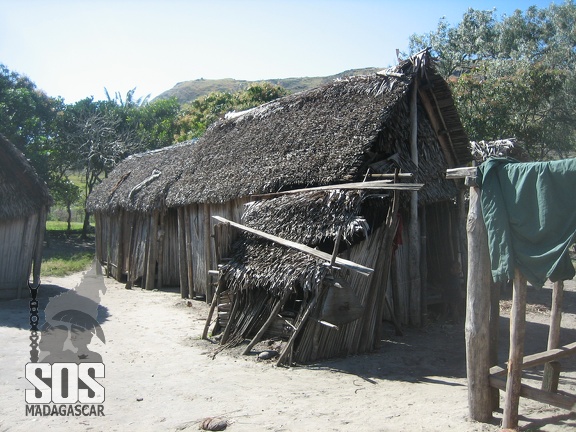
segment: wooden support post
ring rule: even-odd
[[[179,270],[180,292],[181,298],[185,298],[188,297],[188,281],[187,272],[186,253],[187,255],[186,244],[185,224],[184,207],[179,207],[177,211],[178,217],[178,250]]]
[[[249,354],[251,350],[260,340],[266,331],[272,323],[276,317],[281,308],[285,303],[292,291],[286,289],[282,297],[278,301],[274,307],[270,315],[267,320],[252,339],[248,345],[243,352],[244,356],[245,355]]]
[[[220,293],[221,293],[225,285],[224,279],[219,279],[216,291],[212,299],[211,304],[209,311],[208,317],[207,317],[205,325],[202,336],[202,339],[207,339],[208,332],[209,328],[212,318],[213,314],[219,300]]]
[[[418,191],[411,192],[409,230],[409,248],[410,252],[409,259],[410,289],[410,323],[418,327],[421,323],[422,305],[421,303],[422,285],[420,270],[420,230],[418,212]],[[418,77],[415,76],[413,84],[410,106],[410,124],[411,128],[410,143],[411,158],[416,167],[418,167],[418,136],[417,132],[418,126],[417,106],[418,96]]]
[[[158,211],[154,211],[150,218],[148,245],[147,249],[148,251],[146,259],[145,282],[144,280],[146,290],[151,290],[155,288],[156,263],[157,259],[157,247],[158,241],[157,237],[158,229]]]
[[[500,301],[500,289],[501,283],[495,283],[491,281],[490,306],[489,331],[489,361],[490,367],[494,366],[498,364],[499,329],[500,309],[499,305]],[[492,406],[492,411],[497,411],[500,407],[500,389],[491,386]]]
[[[492,406],[489,379],[490,360],[489,353],[489,322],[487,318],[490,314],[490,285],[491,281],[490,262],[486,229],[482,216],[480,200],[480,189],[471,186],[469,209],[467,224],[468,248],[467,301],[466,316],[466,347],[468,390],[469,415],[472,420],[483,422],[488,422],[492,417]]]
[[[518,425],[518,408],[520,396],[523,360],[526,317],[526,303],[527,287],[526,280],[517,268],[516,270],[513,286],[513,292],[512,307],[510,317],[510,348],[508,366],[508,375],[506,385],[506,394],[504,406],[503,420],[502,427],[505,429],[516,429]]]
[[[564,286],[563,281],[556,281],[553,286],[552,303],[548,341],[547,350],[557,349],[559,345],[562,313],[563,290]],[[553,392],[557,392],[559,380],[560,368],[560,362],[550,362],[545,364],[542,386],[542,390]]]
[[[276,366],[281,366],[285,359],[288,354],[292,355],[292,348],[294,343],[297,336],[303,328],[309,316],[314,309],[319,297],[324,293],[322,287],[318,291],[316,297],[312,298],[297,327],[294,331],[280,355],[277,361]],[[290,357],[289,366],[291,363],[291,359]]]

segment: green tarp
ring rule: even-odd
[[[513,279],[516,266],[532,286],[541,287],[547,279],[553,281],[573,279],[575,272],[569,254],[569,248],[576,238],[576,159],[531,163],[522,163],[506,158],[494,158],[485,162],[479,167],[477,180],[481,190],[481,201],[484,220],[487,228],[493,280],[497,282]]]

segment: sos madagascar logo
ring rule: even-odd
[[[105,293],[106,289],[99,264],[95,262],[90,271],[85,274],[80,284],[74,289],[50,298],[44,311],[45,319],[43,325],[39,326],[39,303],[37,296],[40,284],[29,285],[31,294],[30,309],[31,340],[30,362],[25,365],[25,378],[34,387],[25,390],[26,416],[104,416],[105,389],[100,380],[105,377],[105,367],[100,354],[89,347],[94,337],[105,343],[105,337],[98,320],[100,308],[100,292]]]

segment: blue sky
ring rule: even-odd
[[[179,82],[201,78],[209,79],[230,78],[249,80],[310,76],[326,76],[349,69],[365,67],[385,67],[395,64],[395,48],[407,51],[409,35],[426,33],[435,29],[442,16],[455,25],[469,7],[482,10],[496,9],[498,15],[510,15],[515,9],[526,10],[530,5],[546,8],[553,1],[455,0],[265,0],[0,0],[0,62],[11,70],[27,76],[50,96],[62,96],[68,104],[89,96],[105,99],[104,87],[112,94],[136,88],[136,95],[154,97]]]

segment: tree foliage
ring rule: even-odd
[[[213,92],[205,96],[201,97],[186,105],[182,108],[182,112],[178,120],[179,133],[176,137],[177,141],[183,141],[201,137],[209,126],[230,111],[242,111],[262,104],[273,100],[288,94],[287,90],[280,86],[273,85],[269,83],[252,84],[244,90],[235,93],[219,92]]]
[[[247,109],[288,94],[284,88],[266,83],[252,85],[245,90],[235,93],[213,93],[197,100],[182,109],[175,98],[149,102],[149,97],[136,98],[134,88],[125,95],[106,93],[106,100],[97,101],[90,97],[71,104],[65,104],[61,98],[51,98],[37,88],[31,80],[0,65],[0,131],[23,152],[47,184],[56,202],[66,207],[70,223],[71,206],[81,199],[86,200],[93,189],[121,160],[134,153],[164,147],[183,140],[201,136],[209,125],[229,111]],[[84,191],[70,181],[70,174],[79,172],[83,174]],[[89,215],[85,213],[84,228],[85,235],[89,224]]]
[[[576,35],[573,30],[576,25],[576,8],[572,0],[560,5],[551,4],[547,9],[539,9],[534,6],[524,11],[516,10],[512,15],[499,17],[495,10],[489,11],[468,10],[459,24],[453,27],[448,24],[445,19],[440,20],[437,30],[423,35],[413,35],[410,39],[410,52],[413,53],[430,46],[433,53],[438,59],[438,70],[449,81],[461,118],[471,140],[488,140],[515,137],[522,141],[529,155],[536,160],[567,156],[576,149],[575,97],[576,93]]]

